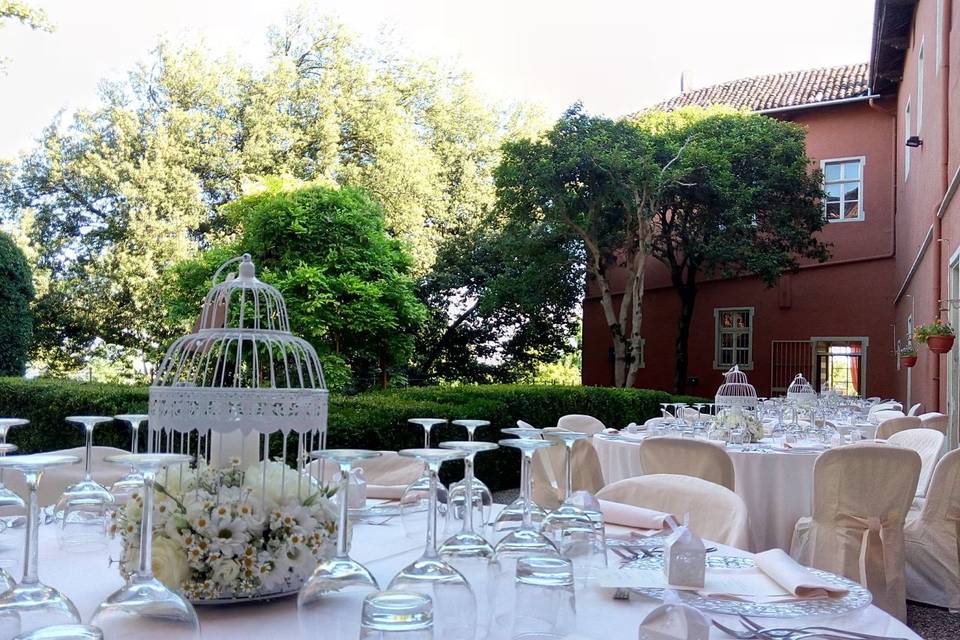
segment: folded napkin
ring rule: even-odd
[[[371,499],[400,500],[401,497],[407,485],[386,485],[366,484],[366,496]]]
[[[626,504],[599,499],[601,510],[606,524],[613,524],[642,529],[651,529],[660,530],[668,527],[667,520],[671,514]]]
[[[848,590],[829,583],[817,577],[798,563],[782,549],[774,548],[755,555],[754,559],[757,567],[787,591],[798,597],[825,597],[838,598],[846,595]]]
[[[612,428],[607,428],[603,429],[602,433],[609,435],[616,435],[620,433],[619,430]]]

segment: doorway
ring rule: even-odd
[[[828,387],[841,395],[866,397],[866,353],[867,339],[863,337],[833,337],[829,338],[811,338],[814,349],[814,383],[816,391],[822,391]]]

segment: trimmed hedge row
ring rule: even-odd
[[[502,437],[498,429],[515,425],[517,418],[538,426],[553,426],[561,415],[573,413],[591,414],[610,426],[621,427],[632,421],[640,422],[659,414],[661,402],[678,401],[695,402],[697,398],[677,397],[661,391],[583,387],[516,385],[484,385],[478,386],[425,387],[370,392],[352,396],[332,396],[329,415],[328,446],[395,450],[423,445],[422,431],[406,422],[414,417],[471,418],[490,420],[492,426],[478,430],[477,439],[495,441]],[[47,379],[0,378],[0,415],[27,418],[32,424],[11,430],[8,439],[26,453],[79,446],[83,444],[82,428],[65,423],[64,417],[71,415],[115,415],[120,413],[147,412],[148,388]],[[519,453],[504,449],[477,457],[477,474],[493,490],[518,486]],[[95,444],[127,448],[130,442],[129,431],[116,423],[100,426],[95,433]],[[432,443],[466,437],[464,429],[450,424],[433,429]],[[452,464],[444,466],[445,478],[459,477],[460,471]]]

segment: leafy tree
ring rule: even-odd
[[[10,21],[14,21],[34,30],[52,31],[53,27],[43,10],[17,0],[0,0],[0,30]],[[4,72],[7,60],[0,57],[0,72]]]
[[[336,22],[300,12],[269,32],[271,51],[265,65],[244,65],[231,58],[212,59],[201,46],[159,45],[151,59],[133,69],[124,80],[103,83],[100,107],[77,112],[69,124],[52,123],[43,133],[37,147],[11,167],[0,167],[0,212],[14,221],[31,211],[30,239],[39,269],[51,283],[38,300],[35,354],[59,370],[77,366],[96,344],[106,343],[153,361],[174,334],[165,320],[164,275],[173,264],[195,257],[201,248],[225,242],[238,232],[220,207],[242,196],[263,176],[289,176],[297,180],[364,187],[384,206],[386,229],[410,247],[415,277],[428,273],[440,241],[470,227],[494,198],[492,176],[502,138],[529,122],[521,112],[502,113],[478,97],[470,78],[460,72],[399,55],[397,46],[363,47]]]
[[[614,344],[616,387],[633,386],[640,361],[642,310],[645,267],[649,249],[652,211],[657,209],[662,180],[670,163],[657,157],[651,137],[642,129],[627,122],[586,115],[578,104],[567,112],[543,138],[505,143],[502,162],[495,172],[499,205],[518,225],[567,233],[581,244],[585,255],[588,282],[599,289],[601,306]],[[626,274],[624,292],[617,306],[610,276],[619,270]]]
[[[307,186],[292,190],[274,188],[231,202],[224,210],[225,217],[241,230],[235,241],[207,251],[198,261],[189,261],[176,267],[177,276],[170,303],[171,316],[183,327],[196,319],[203,294],[209,289],[209,278],[220,263],[240,253],[250,253],[258,268],[258,277],[280,289],[287,302],[292,332],[310,341],[322,357],[330,386],[341,387],[360,382],[375,373],[378,386],[388,386],[391,372],[406,366],[412,354],[416,329],[426,316],[426,310],[415,295],[410,260],[401,243],[386,233],[383,210],[363,190],[345,187],[338,189],[320,186]]]
[[[0,232],[0,315],[4,319],[0,326],[0,376],[22,376],[25,371],[28,352],[32,336],[33,325],[30,304],[34,296],[34,291],[30,269],[25,256],[8,234]]]
[[[806,154],[804,129],[799,125],[756,114],[719,107],[707,109],[692,107],[670,112],[647,112],[636,118],[636,126],[655,139],[661,156],[677,158],[667,169],[662,194],[652,215],[651,254],[667,266],[680,302],[674,387],[679,394],[686,390],[689,332],[700,279],[707,277],[757,276],[770,287],[786,272],[797,268],[800,260],[827,260],[829,247],[815,236],[825,223],[819,200],[822,194],[820,172],[809,170],[811,161]]]

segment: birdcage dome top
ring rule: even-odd
[[[186,431],[197,429],[211,429],[215,431],[300,432],[325,430],[327,415],[327,392],[321,364],[313,345],[290,332],[289,317],[283,295],[275,288],[259,280],[250,256],[246,254],[225,262],[215,273],[193,332],[178,339],[170,346],[157,370],[150,392],[150,420],[152,428]],[[228,267],[239,262],[237,273],[224,273]]]
[[[715,397],[715,404],[719,407],[728,407],[755,408],[758,402],[755,388],[749,382],[745,373],[739,370],[739,366],[735,365],[724,374],[725,382],[719,387]]]
[[[806,403],[815,402],[818,397],[816,392],[803,375],[802,373],[798,373],[788,387],[786,396],[788,400],[792,400],[801,403]]]

